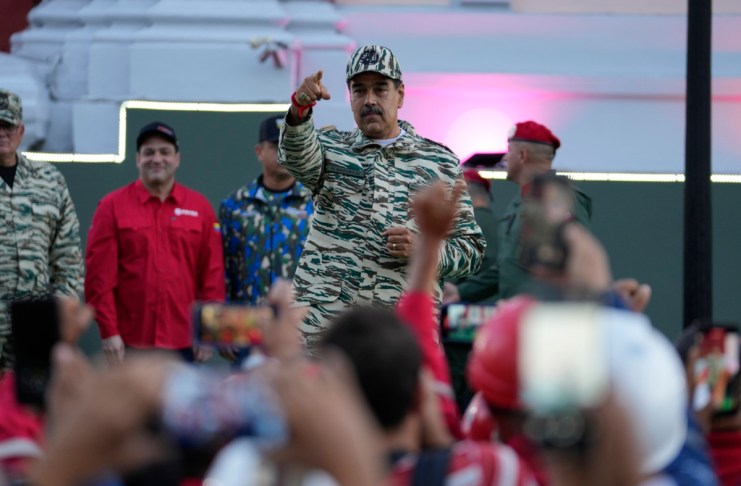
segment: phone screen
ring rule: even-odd
[[[526,314],[521,328],[520,363],[523,397],[536,411],[545,413],[584,409],[596,405],[605,397],[608,389],[608,367],[605,355],[604,327],[599,323],[599,306],[587,304],[559,303],[537,305]]]
[[[259,324],[275,317],[275,308],[268,306],[259,306],[255,307],[210,303],[197,305],[194,307],[193,316],[195,335],[196,341],[200,344],[218,347],[230,347],[245,348],[262,343],[262,333]]]
[[[713,326],[704,334],[695,368],[695,374],[697,389],[709,391],[709,400],[716,413],[723,414],[733,413],[738,409],[739,381],[739,336],[737,330],[727,326]]]
[[[10,309],[15,357],[14,365],[17,399],[19,403],[44,408],[45,392],[50,379],[51,369],[51,352],[53,347],[59,340],[59,325],[56,301],[52,296],[30,300],[13,301],[10,305]]]
[[[443,339],[453,342],[458,342],[471,343],[475,338],[478,328],[488,321],[496,312],[496,306],[490,305],[458,304],[450,304],[444,308],[441,317],[441,326]]]

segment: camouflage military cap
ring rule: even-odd
[[[0,89],[0,119],[14,125],[19,125],[22,121],[22,106],[20,97],[12,92],[2,89]]]
[[[386,47],[377,45],[369,45],[358,48],[351,56],[346,69],[346,79],[348,81],[358,74],[366,72],[376,72],[395,80],[401,80],[402,74],[400,66],[396,58],[390,49]]]

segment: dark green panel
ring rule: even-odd
[[[58,164],[66,178],[80,217],[84,241],[91,218],[99,199],[109,192],[134,180],[137,176],[134,160],[135,140],[139,127],[159,119],[174,127],[181,141],[182,161],[177,177],[180,182],[205,194],[216,210],[221,199],[257,175],[261,170],[254,154],[259,124],[269,113],[228,113],[128,110],[127,158],[123,164]],[[623,183],[583,182],[578,185],[593,198],[593,231],[604,243],[609,252],[615,278],[633,277],[651,284],[655,293],[647,312],[657,327],[673,338],[681,328],[682,301],[683,185],[678,183]],[[738,320],[741,313],[741,299],[736,297],[738,276],[741,272],[741,258],[737,249],[741,240],[741,224],[737,224],[736,211],[741,205],[741,184],[714,184],[714,307],[717,319]],[[515,184],[503,181],[494,181],[495,209],[500,215],[516,190]],[[84,345],[90,350],[97,348],[97,331],[91,330]]]

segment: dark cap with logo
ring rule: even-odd
[[[156,121],[145,126],[141,129],[137,138],[137,152],[143,143],[149,138],[153,136],[158,136],[172,143],[179,150],[176,132],[170,126],[162,122]]]
[[[358,74],[366,72],[375,72],[394,80],[401,80],[402,74],[400,66],[398,61],[390,49],[386,47],[378,45],[368,45],[356,49],[349,59],[346,69],[346,80],[349,81]]]
[[[261,122],[259,130],[259,142],[261,143],[265,141],[273,142],[277,143],[279,140],[280,130],[283,125],[285,115],[272,115]]]

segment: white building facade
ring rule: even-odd
[[[48,152],[115,153],[118,146],[119,106],[127,100],[242,103],[285,102],[303,78],[321,68],[333,99],[316,108],[317,123],[349,128],[353,123],[346,94],[344,67],[350,51],[360,44],[383,44],[392,48],[400,60],[406,85],[406,102],[400,113],[423,135],[449,145],[463,160],[473,153],[505,150],[507,130],[513,122],[532,119],[548,124],[564,143],[556,162],[560,168],[580,171],[683,172],[686,20],[679,1],[657,0],[649,12],[639,1],[533,0],[356,0],[327,1],[315,0],[47,0],[30,13],[30,28],[12,37],[12,54],[0,57],[0,85],[18,92],[24,98],[27,126],[26,147]],[[741,141],[736,124],[741,121],[741,6],[717,0],[714,27],[713,172],[740,173]]]

